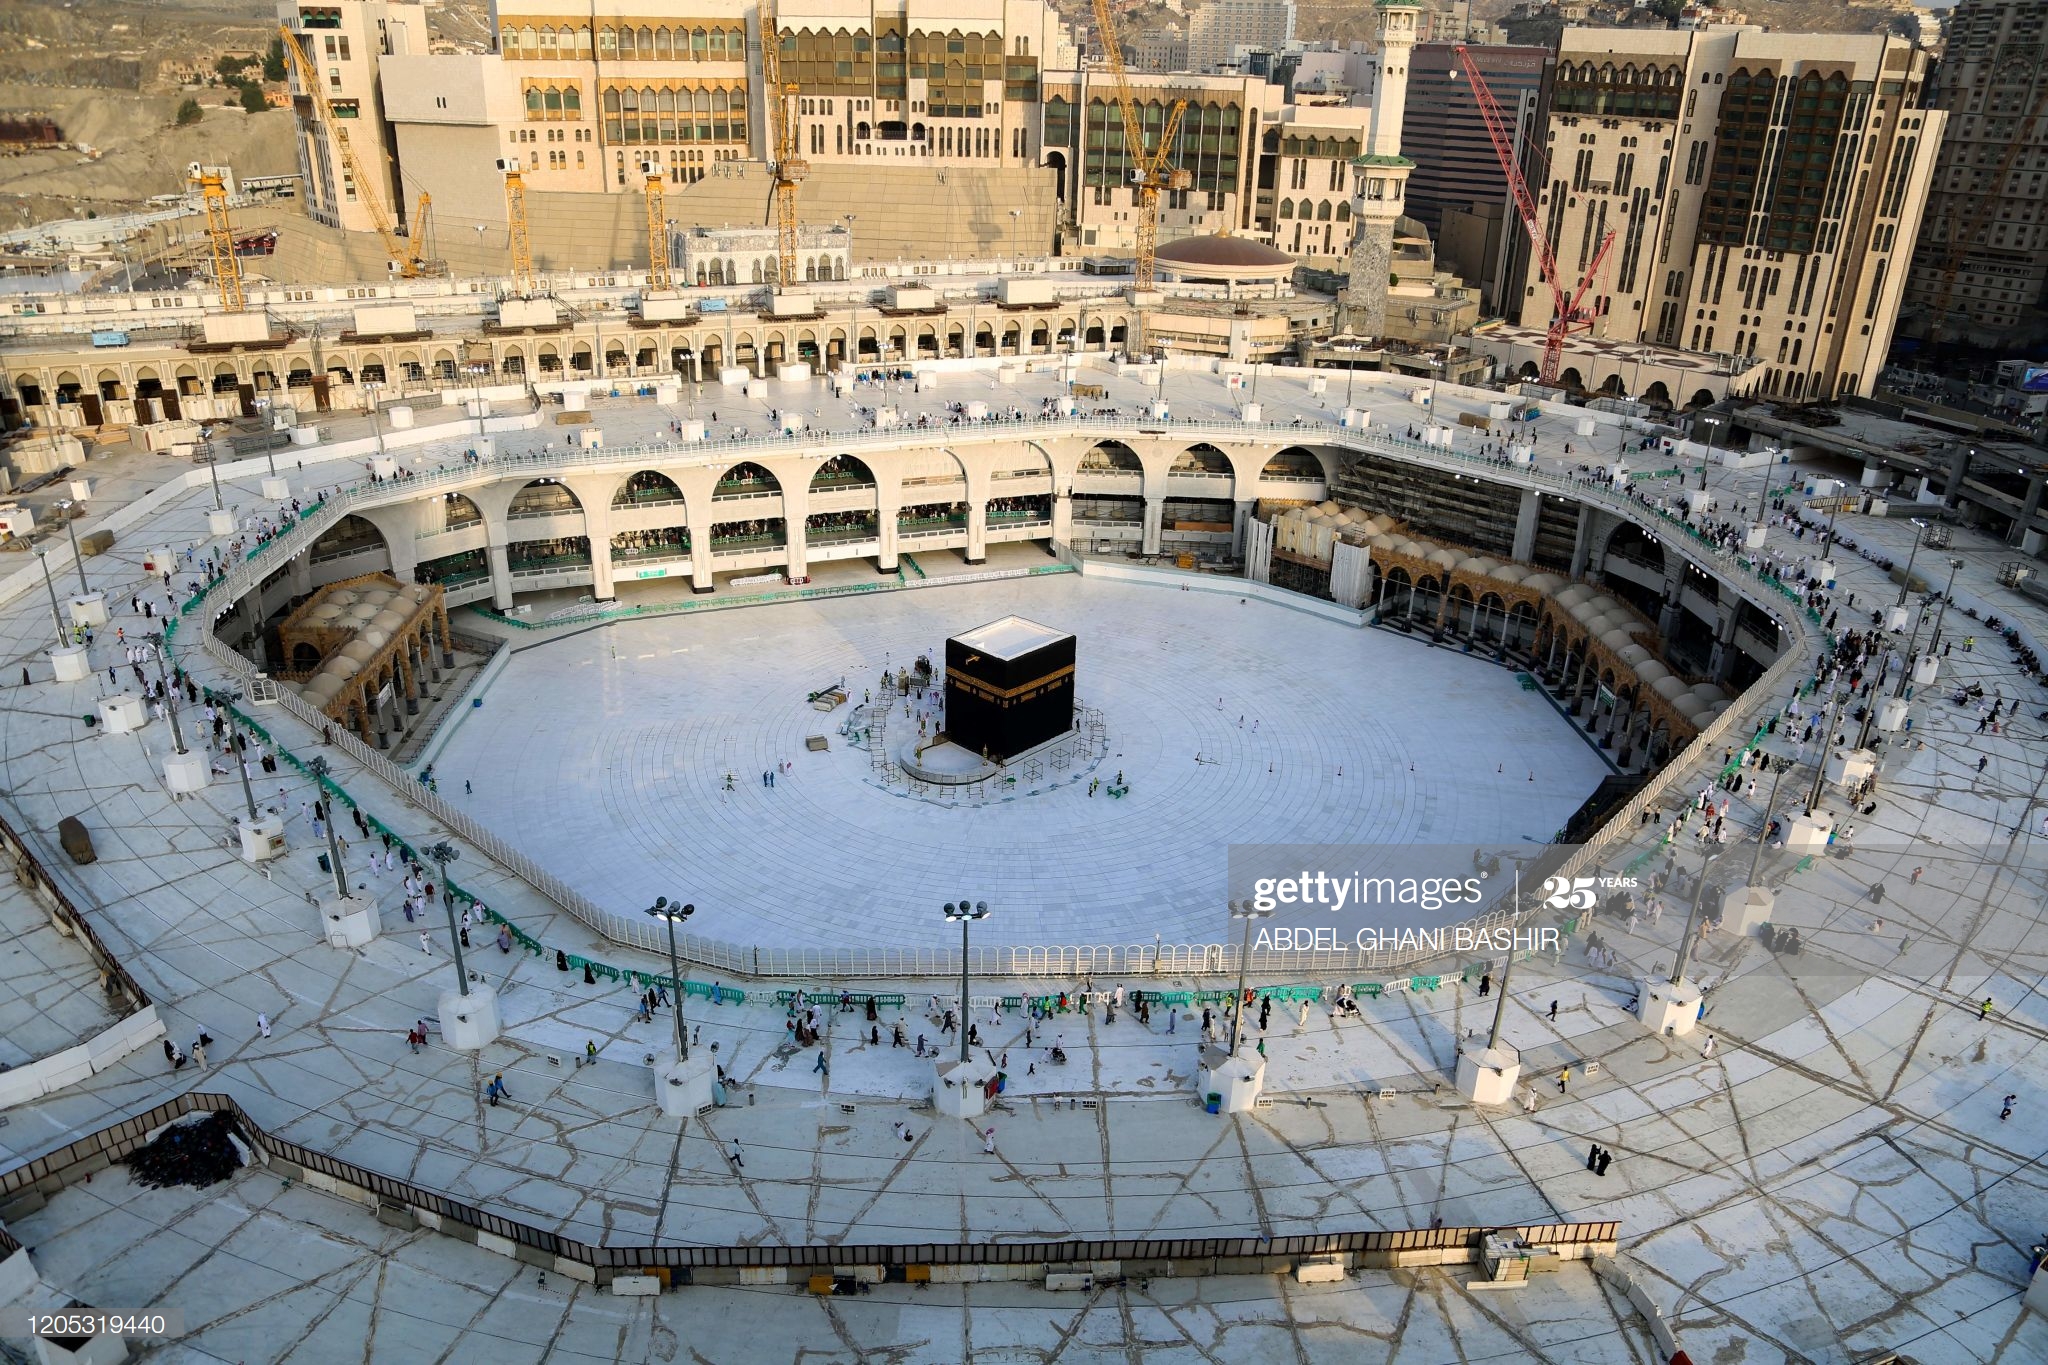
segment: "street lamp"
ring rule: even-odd
[[[460,858],[460,851],[443,839],[420,850],[421,856],[437,865],[439,870],[444,908],[447,916],[453,954],[459,977],[459,993],[465,997],[470,994],[466,969],[462,956],[460,936],[453,911],[454,898],[448,887],[447,866]],[[328,821],[331,832],[333,821]]]
[[[209,443],[208,454],[208,466],[211,479],[214,499],[214,511],[218,512],[224,510],[224,505],[217,472],[217,456],[210,441]]]
[[[50,600],[57,637],[56,647],[60,649],[66,647],[67,634],[47,559],[47,551],[38,545],[35,552],[42,568]]]
[[[1700,424],[1707,428],[1708,436],[1704,461],[1705,465],[1711,465],[1713,459],[1715,428],[1722,424],[1722,419],[1710,416],[1704,416],[1699,419]]]
[[[694,904],[673,904],[664,896],[658,898],[655,905],[646,909],[644,914],[667,922],[671,977],[675,990],[674,1007],[678,1061],[688,1061],[688,1043],[682,1011],[683,993],[676,939],[676,926],[678,922],[686,922],[695,912]]]
[[[327,781],[332,769],[330,761],[323,755],[316,755],[306,763],[307,772],[316,780],[316,801],[321,803],[326,813],[325,821],[331,861],[338,896],[345,900],[350,896],[336,832],[336,822],[333,812],[333,798],[327,787]]]
[[[1230,917],[1244,922],[1244,928],[1240,954],[1240,968],[1236,991],[1232,999],[1232,1022],[1229,1052],[1234,1057],[1237,1050],[1242,1019],[1249,954],[1249,939],[1253,921],[1269,917],[1275,912],[1271,907],[1261,909],[1251,899],[1230,902]]]
[[[943,909],[944,918],[950,923],[957,922],[961,925],[962,945],[959,1032],[960,1036],[960,1062],[965,1063],[970,1061],[968,1037],[970,1011],[968,1001],[969,979],[969,924],[991,914],[986,901],[976,902],[971,906],[964,897],[958,903],[946,903]]]
[[[60,499],[54,505],[63,517],[74,555],[74,562],[80,578],[81,588],[81,596],[90,596],[90,590],[76,534],[75,522],[71,515],[71,509],[76,505],[71,499]]]
[[[1691,911],[1688,917],[1686,932],[1681,942],[1671,981],[1673,985],[1682,984],[1697,932],[1697,921],[1703,900],[1708,868],[1723,855],[1720,851],[1704,857],[1699,873]]]
[[[851,338],[845,356],[851,372],[857,374],[859,361],[858,311],[859,287],[857,283],[851,306]],[[859,215],[852,213],[840,215],[847,226],[848,240],[848,262],[849,274],[855,274],[852,259],[852,241],[853,225]]]
[[[1916,529],[1916,536],[1901,583],[1899,595],[1894,605],[1903,606],[1908,595],[1913,565],[1929,524],[1927,520],[1922,518],[1912,518],[1911,523]]]
[[[165,670],[166,650],[166,636],[160,631],[147,633],[143,638],[152,646],[154,659],[158,667],[160,682],[164,689],[166,708],[174,738],[175,754],[184,755],[187,751],[178,717],[177,692]]]
[[[475,395],[475,409],[478,422],[478,437],[480,442],[485,438],[484,412],[483,401],[481,392],[482,380],[489,367],[480,362],[473,362],[467,368],[472,378]]]
[[[1951,597],[1954,579],[1963,562],[1960,558],[1952,558],[1949,562],[1950,572],[1943,591],[1942,599],[1930,639],[1929,653],[1933,654],[1938,652],[1940,632],[1946,609]]]
[[[385,449],[381,431],[379,400],[382,385],[376,381],[365,381],[362,387],[368,392],[369,412],[376,444],[377,454],[380,458],[384,456]]]

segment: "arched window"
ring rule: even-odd
[[[1294,202],[1290,199],[1282,199],[1276,216],[1281,219],[1291,219],[1294,215]]]
[[[755,284],[763,283],[762,262],[757,258],[753,261],[751,272],[752,277],[751,282]]]
[[[706,30],[699,28],[691,30],[690,41],[690,57],[695,60],[705,60],[709,57],[708,46],[708,36]]]
[[[636,60],[638,51],[635,30],[629,26],[618,28],[613,34],[613,39],[619,60]]]
[[[592,48],[592,34],[589,25],[577,26],[574,34],[575,42],[575,50],[578,57],[586,60],[590,57]]]
[[[554,87],[548,87],[544,93],[544,103],[548,119],[560,120],[562,111],[562,102],[560,90]]]
[[[1348,201],[1342,201],[1337,205],[1336,214],[1336,222],[1350,222],[1351,214]]]
[[[656,60],[668,60],[672,58],[671,32],[666,26],[654,29],[654,55]]]
[[[542,117],[544,110],[544,96],[539,88],[530,88],[526,91],[525,100],[527,115],[529,119],[536,119]]]
[[[581,114],[580,95],[580,87],[572,85],[564,89],[562,93],[563,110],[567,118],[580,119]]]
[[[638,50],[642,60],[650,60],[654,55],[654,32],[650,27],[642,25],[638,30]]]
[[[1324,201],[1317,205],[1316,221],[1327,222],[1331,220],[1332,210],[1329,201]]]
[[[517,56],[519,49],[519,36],[516,28],[508,25],[500,31],[499,39],[501,53],[507,56]]]

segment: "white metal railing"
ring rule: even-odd
[[[1701,545],[1689,532],[1673,534],[1682,523],[1601,484],[1370,433],[1320,430],[1324,442],[1359,453],[1390,454],[1416,464],[1461,472],[1478,468],[1495,483],[1560,492],[1628,519],[1685,558],[1757,600],[1790,629],[1786,650],[1738,702],[1715,719],[1563,864],[1563,876],[1593,865],[1640,830],[1639,816],[1739,725],[1753,728],[1821,641],[1821,634],[1797,604],[1732,555]],[[591,466],[680,462],[673,447],[627,447],[545,452],[444,466],[402,481],[346,486],[207,588],[187,614],[202,629],[204,653],[247,691],[254,685],[255,667],[216,638],[209,627],[234,602],[303,550],[352,509],[398,502],[453,484]],[[651,952],[665,950],[666,939],[645,922],[607,910],[434,794],[288,689],[279,689],[278,705],[316,734],[328,731],[336,745],[396,792],[607,939]],[[957,952],[911,948],[766,949],[684,934],[678,949],[693,963],[716,970],[767,976],[887,978],[952,974],[961,969]],[[970,968],[983,973],[1026,977],[1143,972],[1150,946],[1060,945],[976,949]],[[1389,971],[1431,958],[1427,950],[1389,953],[1351,949],[1321,954],[1253,954],[1252,968],[1297,971]],[[1086,417],[977,425],[1044,430],[1080,436],[1162,428],[1162,423],[1120,418]],[[1189,422],[1178,427],[1192,436],[1302,441],[1300,427],[1239,422]],[[738,441],[683,461],[730,465],[732,449],[789,448],[821,437],[809,434]],[[902,448],[911,432],[847,432],[830,437],[832,444]],[[1174,946],[1220,972],[1236,967],[1232,944]],[[1014,577],[1014,570],[924,580],[927,584],[951,584]],[[1510,924],[1517,917],[1505,908],[1469,922],[1482,927]],[[930,434],[933,442],[962,439],[956,430]]]

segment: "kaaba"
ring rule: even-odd
[[[1045,743],[1074,728],[1075,636],[1011,615],[948,639],[946,646],[946,739],[963,748],[1001,762]]]

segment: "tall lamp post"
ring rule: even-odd
[[[1908,596],[1913,566],[1929,523],[1924,518],[1912,518],[1911,523],[1916,529],[1916,536],[1902,579],[1898,597],[1895,602],[1894,606],[1903,606]]]
[[[1252,923],[1256,920],[1269,917],[1275,912],[1270,908],[1260,909],[1251,899],[1230,902],[1230,918],[1241,920],[1244,926],[1240,953],[1238,981],[1232,1000],[1232,1021],[1229,1052],[1233,1057],[1238,1049],[1249,960],[1249,941]]]
[[[80,580],[82,596],[89,596],[91,592],[87,578],[76,534],[75,521],[71,515],[71,509],[76,505],[71,499],[60,499],[54,505],[63,516],[74,557],[74,563]]]
[[[672,979],[675,989],[674,1008],[677,1052],[679,1061],[688,1061],[688,1041],[682,1009],[683,1001],[683,987],[680,975],[675,926],[680,922],[686,922],[695,912],[694,904],[675,904],[664,896],[658,898],[655,905],[646,909],[645,915],[666,921]]]
[[[969,926],[973,922],[987,917],[992,912],[985,901],[970,903],[964,898],[956,903],[947,903],[942,910],[947,923],[958,922],[961,928],[962,942],[959,1033],[960,1039],[960,1061],[965,1064],[971,1060],[968,1040],[970,1007],[968,1002],[969,980]]]
[[[326,783],[332,769],[330,761],[323,755],[316,755],[306,763],[307,771],[314,777],[316,784],[316,801],[320,802],[326,813],[325,822],[332,868],[338,897],[346,900],[350,896],[336,832],[336,821],[333,814],[333,796]],[[445,868],[443,878],[445,890]]]
[[[366,390],[368,397],[368,414],[371,421],[377,454],[381,458],[386,454],[381,430],[380,411],[379,403],[382,385],[376,381],[367,381],[361,386]]]
[[[1719,851],[1704,857],[1698,876],[1691,911],[1688,917],[1686,932],[1681,942],[1671,980],[1673,986],[1683,983],[1693,946],[1697,936],[1697,923],[1703,900],[1708,868],[1723,855]]]
[[[50,599],[53,621],[57,635],[56,647],[61,649],[67,646],[67,632],[54,588],[54,583],[48,563],[46,550],[38,545],[35,551],[42,569]]]
[[[1710,416],[1706,416],[1699,419],[1701,425],[1707,427],[1708,437],[1706,444],[1706,454],[1704,458],[1703,467],[1712,463],[1714,448],[1715,429],[1722,423],[1722,419]]]
[[[448,888],[447,866],[460,858],[460,850],[443,840],[420,850],[421,856],[437,865],[441,881],[442,897],[451,939],[451,945],[459,979],[459,994],[467,997],[470,993],[467,973],[462,955],[460,935],[453,910],[453,897]],[[328,823],[331,832],[332,819]]]
[[[856,289],[853,295],[851,307],[851,334],[846,354],[851,373],[857,375],[859,362],[858,308],[860,289],[857,272],[852,259],[853,231],[858,214],[849,213],[841,215],[848,233],[848,273],[856,282]]]
[[[224,504],[217,471],[217,456],[209,442],[208,455],[208,466],[211,480],[214,503],[213,511],[219,512],[224,510]]]
[[[1938,652],[1941,628],[1947,606],[1951,597],[1954,579],[1963,562],[1960,558],[1951,558],[1949,562],[1950,572],[1944,589],[1941,603],[1937,611],[1935,623],[1930,639],[1930,654]]]
[[[166,638],[161,631],[147,633],[144,638],[152,647],[153,656],[158,668],[159,680],[164,689],[166,709],[172,730],[176,755],[184,755],[187,751],[178,717],[177,692],[166,672]]]

